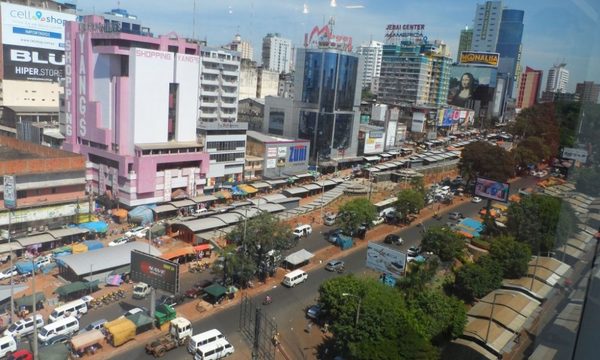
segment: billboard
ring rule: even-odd
[[[462,51],[459,60],[459,64],[469,64],[485,66],[490,66],[496,68],[498,67],[500,54],[498,53],[485,52],[469,51]]]
[[[288,162],[302,162],[306,161],[307,157],[307,146],[305,145],[294,145],[289,147],[289,153]]]
[[[379,153],[384,150],[384,131],[368,131],[365,138],[364,153],[366,154]]]
[[[16,176],[12,175],[4,175],[3,184],[4,182],[4,189],[3,193],[4,203],[4,207],[8,209],[15,209],[17,206]]]
[[[65,22],[76,20],[76,15],[2,2],[1,7],[3,56],[4,62],[4,78],[14,80],[55,81],[64,76]]]
[[[411,132],[423,132],[424,130],[425,118],[425,114],[421,112],[414,112],[412,118],[411,128]]]
[[[489,199],[503,202],[507,202],[509,194],[510,186],[508,183],[499,182],[494,180],[487,179],[478,177],[476,181],[475,188],[475,195],[481,197]]]
[[[179,264],[174,262],[163,259],[134,249],[131,253],[131,280],[138,282],[144,282],[157,289],[161,289],[167,292],[174,293],[179,292]]]
[[[368,242],[366,266],[372,269],[397,278],[403,275],[406,265],[406,254],[396,250],[372,242]]]
[[[572,148],[564,147],[562,153],[562,158],[575,160],[584,163],[588,162],[587,161],[588,153],[587,151],[583,149]]]
[[[496,85],[497,69],[489,67],[466,65],[453,65],[451,68],[449,83],[449,89],[447,101],[447,104],[469,109],[482,108],[488,108],[488,103],[492,101]]]
[[[457,125],[472,125],[474,118],[474,111],[468,110],[462,110],[454,109],[448,108],[450,109],[440,109],[438,112],[438,119],[437,123],[439,127],[451,127]]]

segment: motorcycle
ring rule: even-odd
[[[268,305],[272,303],[272,298],[268,296],[266,297],[264,298],[266,299],[264,299],[262,304],[264,305]]]

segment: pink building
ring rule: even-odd
[[[109,195],[128,207],[168,201],[183,194],[194,197],[203,193],[210,158],[196,137],[196,121],[198,117],[199,69],[199,46],[172,33],[158,38],[121,32],[116,28],[106,28],[103,16],[85,16],[81,22],[68,22],[65,31],[65,89],[61,105],[60,121],[61,131],[65,136],[64,149],[85,155],[88,161],[87,179],[93,193]]]

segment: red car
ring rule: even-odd
[[[33,360],[33,354],[27,350],[21,349],[23,350],[18,350],[8,355],[6,359],[9,360]]]
[[[195,284],[193,288],[190,289],[185,292],[185,295],[190,298],[195,298],[193,299],[200,297],[204,292],[204,288],[205,288],[212,284],[212,281],[208,280],[201,280],[201,281]]]

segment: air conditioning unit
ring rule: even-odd
[[[32,227],[28,227],[27,229],[27,233],[31,233],[33,231]]]

